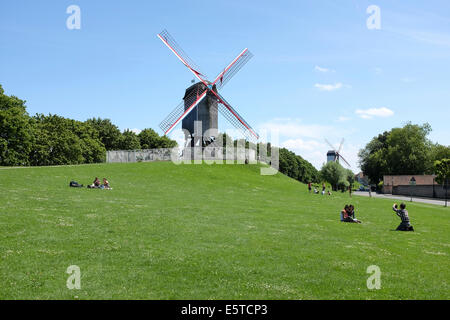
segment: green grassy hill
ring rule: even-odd
[[[162,162],[158,163],[112,164],[61,167],[0,169],[0,299],[7,299],[225,299],[449,299],[450,259],[449,209],[425,204],[408,204],[411,220],[417,231],[413,233],[392,232],[399,223],[389,201],[355,196],[351,200],[357,209],[357,217],[364,221],[362,225],[339,223],[339,210],[350,201],[348,194],[326,196],[307,194],[306,186],[280,174],[273,176],[260,176],[258,166],[232,165],[183,165]],[[69,189],[68,184],[71,179],[86,184],[91,183],[95,176],[108,178],[114,190]],[[381,269],[382,289],[368,290],[366,268],[377,264]],[[77,264],[81,269],[81,290],[68,290],[66,268]]]

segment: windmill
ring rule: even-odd
[[[226,100],[219,92],[225,85],[250,59],[254,55],[246,48],[226,67],[220,72],[212,82],[208,80],[198,67],[187,55],[167,31],[163,30],[158,37],[193,74],[199,81],[186,89],[186,92],[182,102],[160,123],[160,127],[166,136],[182,121],[182,128],[189,132],[189,136],[185,136],[187,142],[190,140],[193,147],[200,137],[194,136],[195,132],[201,131],[201,136],[206,131],[210,132],[210,136],[208,137],[203,137],[203,146],[213,142],[217,138],[218,132],[218,111],[236,128],[247,138],[253,140],[258,140],[259,136],[252,128]],[[202,127],[194,131],[197,121],[201,121]]]
[[[339,163],[341,158],[343,160],[345,164],[349,167],[351,167],[351,166],[345,159],[342,155],[341,152],[343,145],[345,140],[343,138],[342,140],[338,150],[336,150],[332,144],[326,139],[325,138],[326,143],[333,149],[327,152],[327,162],[333,162],[331,161],[337,162]]]

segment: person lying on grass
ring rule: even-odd
[[[355,218],[354,207],[353,205],[346,205],[342,211],[341,212],[341,222],[358,223],[362,223],[361,221]]]
[[[406,209],[406,205],[403,203],[400,204],[400,209],[398,209],[398,206],[395,202],[393,206],[393,211],[395,211],[397,215],[401,218],[401,222],[399,226],[397,227],[396,231],[414,231],[414,229],[410,222],[408,211]]]

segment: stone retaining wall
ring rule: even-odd
[[[204,148],[186,148],[182,149],[174,148],[175,149],[168,148],[141,150],[132,150],[128,151],[124,150],[112,151],[107,151],[106,160],[107,163],[118,163],[137,162],[166,161],[195,160],[214,160],[218,161],[223,160],[231,160],[240,162],[257,163],[256,151],[252,149],[235,150],[231,153],[229,152],[224,154],[224,148],[212,147],[208,147]]]

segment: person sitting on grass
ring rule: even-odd
[[[395,202],[393,206],[393,211],[395,211],[397,215],[401,218],[401,222],[399,226],[397,227],[396,231],[414,231],[414,229],[410,222],[408,211],[406,209],[406,205],[403,203],[400,204],[400,209],[398,209],[398,206]]]
[[[353,222],[359,223],[363,223],[360,220],[356,219],[355,214],[355,207],[351,204],[349,207],[349,213],[350,217],[355,221]]]
[[[362,223],[361,221],[355,218],[354,207],[353,205],[346,205],[344,209],[341,212],[341,222],[358,223]]]
[[[103,178],[103,184],[101,186],[102,189],[108,189],[108,190],[112,189],[109,184],[108,180],[105,178]]]
[[[89,188],[100,188],[101,184],[101,183],[98,177],[95,177],[95,178],[92,184],[87,186]]]
[[[340,220],[341,222],[345,222],[345,218],[348,216],[347,213],[348,209],[348,205],[346,204],[344,208],[340,213]]]
[[[319,192],[317,188],[315,186],[314,190],[314,194],[318,194]]]

